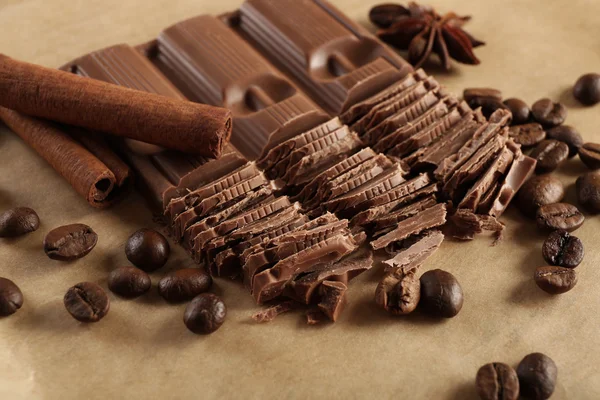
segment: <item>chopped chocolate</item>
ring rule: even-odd
[[[534,172],[537,160],[522,154],[515,159],[507,175],[499,189],[493,201],[489,214],[490,215],[497,218],[501,216],[506,209],[517,192]]]
[[[472,240],[475,235],[483,233],[485,231],[492,232],[495,237],[494,245],[502,239],[502,234],[505,226],[494,217],[489,215],[482,215],[474,214],[472,211],[464,209],[458,209],[456,213],[449,218],[449,231],[451,236],[460,240]]]
[[[318,309],[313,309],[315,310],[310,310],[306,312],[306,317],[308,326],[309,325],[317,325],[328,320],[328,318],[322,311]]]
[[[423,264],[440,246],[444,239],[444,235],[438,230],[430,230],[419,236],[416,241],[400,251],[392,258],[382,262],[387,265],[385,270],[388,272],[394,269],[402,269],[406,273],[412,269]]]
[[[324,281],[319,288],[320,301],[318,304],[318,308],[333,322],[337,321],[346,304],[346,292],[348,288],[343,282],[335,281]]]
[[[266,323],[271,322],[278,316],[289,311],[296,309],[299,305],[293,301],[284,301],[279,303],[258,312],[252,315],[252,319],[258,323]]]
[[[435,197],[431,195],[416,202],[387,213],[381,217],[373,220],[374,230],[377,231],[388,227],[395,226],[400,222],[419,213],[424,210],[432,207],[438,203]]]

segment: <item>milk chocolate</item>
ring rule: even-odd
[[[495,237],[494,245],[500,240],[505,226],[494,217],[489,215],[482,215],[476,214],[469,210],[464,209],[460,209],[448,219],[450,223],[448,227],[448,230],[451,236],[457,239],[464,240],[471,240],[478,234],[488,231],[493,233]]]
[[[430,195],[396,210],[387,213],[383,216],[373,220],[372,223],[374,226],[373,228],[376,232],[389,227],[395,227],[399,222],[415,215],[422,211],[434,206],[438,203],[434,195]]]
[[[439,248],[444,239],[444,235],[438,230],[431,230],[418,237],[415,241],[405,248],[397,252],[393,258],[383,261],[386,266],[385,272],[389,272],[398,269],[402,269],[406,273],[413,269],[414,269],[421,265]]]
[[[299,306],[296,302],[290,300],[286,301],[283,301],[279,303],[258,312],[252,315],[252,319],[258,323],[264,323],[271,322],[278,316],[286,312],[296,309]]]
[[[537,160],[522,154],[517,158],[515,159],[507,175],[499,189],[493,201],[489,214],[490,215],[497,218],[501,216],[506,209],[517,192],[521,187],[534,172],[536,166]]]
[[[319,310],[329,318],[333,322],[337,321],[346,304],[346,292],[348,288],[343,282],[335,281],[324,281],[319,288],[319,294],[321,299],[318,305]]]

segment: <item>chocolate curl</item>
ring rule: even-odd
[[[91,130],[104,132],[168,148],[211,158],[218,158],[222,155],[223,146],[230,138],[232,127],[231,114],[230,110],[134,90],[65,72],[14,60],[4,55],[0,55],[0,105],[21,113]]]
[[[91,152],[71,136],[52,124],[38,119],[26,116],[0,106],[0,117],[10,129],[16,133],[68,181],[71,186],[95,208],[105,208],[113,204],[127,188],[131,180],[129,168],[120,161],[116,162],[117,156],[99,142],[95,143]],[[116,168],[114,173],[100,158],[110,160],[109,164]]]

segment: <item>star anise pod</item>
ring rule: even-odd
[[[381,29],[377,33],[378,37],[387,43],[401,50],[408,50],[409,62],[418,68],[427,60],[432,53],[437,54],[445,70],[450,70],[450,57],[462,63],[475,65],[481,63],[473,52],[473,48],[485,45],[461,28],[470,20],[470,16],[459,16],[451,12],[440,16],[433,8],[412,2],[407,7],[397,4],[385,4],[374,7],[370,13],[370,20]]]

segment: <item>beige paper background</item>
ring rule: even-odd
[[[339,323],[317,327],[306,327],[299,313],[282,316],[272,324],[256,325],[248,318],[256,309],[248,293],[237,283],[217,280],[214,291],[223,296],[230,310],[226,324],[216,333],[207,337],[190,334],[182,323],[183,306],[166,305],[156,292],[130,302],[113,296],[109,315],[96,325],[80,325],[65,312],[61,299],[69,286],[84,280],[105,284],[110,269],[127,263],[122,246],[129,234],[141,227],[152,226],[151,216],[138,194],[108,211],[91,210],[50,167],[5,127],[0,127],[0,209],[28,205],[37,210],[43,223],[37,232],[16,240],[0,240],[0,275],[16,281],[25,294],[25,305],[16,315],[0,320],[0,399],[235,398],[342,398],[475,399],[474,377],[481,364],[499,360],[515,366],[524,355],[538,350],[552,356],[560,370],[554,399],[600,399],[600,248],[600,217],[590,217],[576,234],[586,243],[587,256],[578,270],[580,283],[569,293],[553,298],[537,288],[531,278],[535,267],[543,263],[540,247],[544,237],[512,208],[503,219],[507,222],[506,240],[494,248],[486,237],[468,243],[446,242],[425,268],[444,268],[457,276],[465,291],[465,306],[453,320],[435,321],[417,315],[392,319],[373,305],[374,288],[381,275],[380,265],[354,281],[348,296],[352,302]],[[430,0],[442,10],[474,15],[467,29],[489,44],[475,52],[483,62],[478,68],[459,65],[449,74],[432,67],[428,70],[457,93],[467,86],[490,85],[531,102],[546,95],[569,105],[568,123],[578,127],[589,141],[600,141],[600,106],[582,109],[572,100],[568,89],[581,73],[600,70],[600,2],[595,0],[547,1]],[[239,0],[0,0],[0,51],[14,57],[55,67],[87,52],[121,42],[136,44],[153,38],[163,28],[182,19],[204,13],[219,13],[239,7]],[[80,261],[64,264],[46,259],[41,244],[45,233],[56,226],[76,222],[89,223],[101,237],[95,251]],[[373,0],[332,0],[335,4],[364,25]],[[573,181],[586,170],[576,157],[561,168],[559,175],[568,188],[567,201],[575,202]],[[167,267],[152,276],[154,285],[166,271],[191,264],[186,255],[176,247]]]

